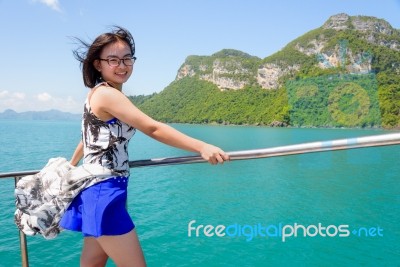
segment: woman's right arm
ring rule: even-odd
[[[77,165],[83,156],[83,145],[82,141],[80,141],[76,148],[72,157],[70,161],[70,164],[74,166],[78,166]]]
[[[97,93],[91,97],[91,107],[93,112],[99,117],[96,111],[103,112],[109,116],[115,117],[124,122],[136,128],[147,135],[165,144],[189,151],[198,153],[206,160],[213,164],[222,163],[225,161],[229,160],[229,156],[221,149],[212,145],[191,137],[163,123],[156,121],[141,111],[125,96],[121,92],[117,90],[106,88],[98,88]]]

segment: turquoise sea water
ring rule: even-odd
[[[220,166],[197,164],[157,167],[132,168],[129,188],[128,205],[129,211],[136,224],[140,240],[149,266],[400,266],[400,196],[400,182],[400,146],[385,147],[309,154],[253,160],[233,161]],[[41,169],[50,157],[63,156],[69,158],[80,137],[79,121],[67,122],[21,121],[2,121],[0,125],[0,172]],[[317,129],[296,129],[224,126],[184,125],[177,124],[173,126],[193,136],[215,144],[229,151],[261,148],[307,142],[387,133],[381,130]],[[56,239],[48,241],[39,236],[28,237],[29,258],[30,266],[78,266],[82,239],[79,233],[64,231]],[[14,203],[13,190],[13,179],[1,179],[0,184],[0,266],[20,266],[20,256],[17,229],[13,222]],[[131,160],[187,155],[188,153],[158,143],[138,132],[129,145]],[[215,229],[225,229],[218,237]],[[206,231],[200,225],[209,225]],[[110,261],[108,266],[115,266]]]

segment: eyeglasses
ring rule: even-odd
[[[122,60],[125,66],[131,66],[135,63],[136,59],[136,57],[127,57],[122,59],[118,58],[114,58],[102,59],[100,58],[99,60],[103,61],[107,61],[108,65],[112,67],[116,67],[120,65]]]

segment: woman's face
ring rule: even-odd
[[[122,89],[122,84],[126,82],[129,78],[132,73],[134,60],[132,58],[130,47],[126,43],[122,41],[117,41],[119,42],[112,43],[104,47],[100,55],[100,59],[95,60],[94,63],[95,68],[100,72],[102,77],[104,81],[109,82],[111,85],[120,90]]]

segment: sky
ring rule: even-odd
[[[0,113],[9,108],[18,112],[29,111],[40,111],[54,109],[75,113],[81,113],[86,95],[89,89],[84,87],[79,62],[72,56],[72,51],[79,46],[70,38],[75,37],[91,42],[101,33],[109,31],[112,25],[119,25],[128,29],[135,38],[137,60],[134,66],[134,72],[129,81],[124,85],[123,90],[126,95],[146,95],[161,91],[175,79],[178,70],[188,55],[211,55],[225,48],[236,49],[261,58],[269,56],[283,48],[287,43],[309,31],[319,27],[331,16],[340,13],[346,13],[352,16],[359,15],[372,16],[387,20],[395,29],[400,29],[400,0],[302,0],[274,0],[149,0],[145,1],[121,0],[0,0],[0,46],[2,52],[0,66]]]

